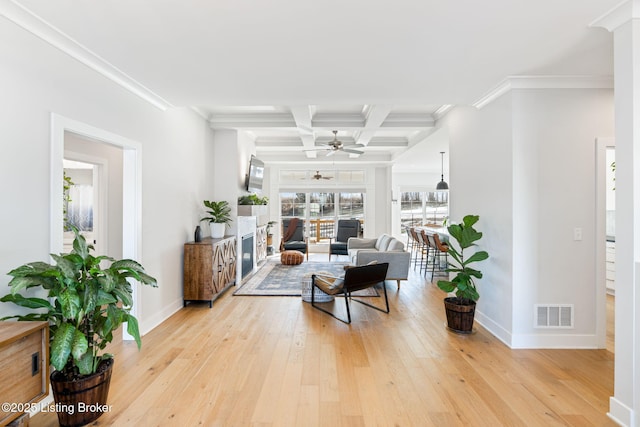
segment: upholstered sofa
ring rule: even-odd
[[[363,265],[368,264],[374,261],[381,262],[388,262],[389,266],[386,278],[389,280],[396,280],[399,288],[401,280],[407,280],[409,271],[411,254],[404,249],[404,244],[396,238],[386,234],[383,234],[377,238],[349,238],[347,245],[347,251],[351,264],[356,265]]]

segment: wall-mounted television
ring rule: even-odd
[[[246,188],[248,192],[262,191],[263,186],[264,170],[264,162],[252,155],[250,160],[249,169],[246,180]]]

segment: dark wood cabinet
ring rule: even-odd
[[[184,245],[184,262],[183,305],[186,306],[188,302],[199,301],[208,301],[210,308],[215,299],[223,292],[235,283],[236,277],[236,253],[237,249],[235,236],[227,236],[219,239],[205,238],[200,242],[189,242]]]

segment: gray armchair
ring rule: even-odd
[[[330,242],[329,261],[331,260],[331,255],[348,255],[347,244],[348,239],[352,237],[358,237],[360,232],[360,221],[355,219],[342,219],[338,221],[337,230],[335,240]]]
[[[297,218],[290,218],[288,219],[283,219],[283,230],[281,246],[281,250],[294,250],[299,251],[305,254],[308,261],[308,243],[304,233],[304,220]]]

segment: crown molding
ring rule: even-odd
[[[6,18],[18,26],[34,35],[95,71],[156,107],[163,111],[173,107],[172,104],[138,82],[116,67],[38,16],[14,0],[0,0],[0,15]]]
[[[613,8],[601,16],[590,23],[588,27],[601,27],[606,29],[611,32],[615,31],[617,28],[633,19],[640,19],[640,0],[626,0]]]
[[[291,113],[270,112],[266,113],[222,113],[212,114],[209,120],[210,126],[214,128],[241,128],[245,129],[270,128],[285,128],[296,129],[297,125],[294,118]]]
[[[506,78],[498,85],[474,103],[472,105],[479,110],[511,90],[518,89],[613,89],[613,76],[512,76]]]
[[[200,107],[192,106],[193,107],[188,107],[206,121],[210,120],[209,119],[209,113]]]
[[[433,114],[433,116],[436,121],[441,119],[450,111],[453,106],[452,104],[444,104],[438,108]]]

